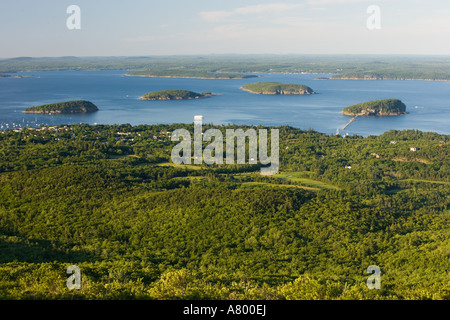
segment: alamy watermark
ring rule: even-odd
[[[67,18],[66,23],[66,25],[69,30],[80,30],[81,28],[81,10],[79,6],[75,5],[69,5],[71,6],[67,7],[66,13],[71,15]]]
[[[271,136],[270,140],[271,146],[270,157],[268,153],[267,143],[268,139],[268,129],[258,129],[258,135],[255,129],[249,129],[245,131],[242,129],[226,129],[226,155],[225,164],[235,164],[235,145],[236,149],[237,164],[246,164],[246,138],[248,138],[248,164],[255,164],[260,163],[263,165],[271,165],[268,167],[261,167],[261,175],[272,175],[277,173],[279,169],[279,129],[271,129]],[[172,134],[171,141],[180,141],[181,136],[184,139],[172,149],[171,159],[174,164],[202,164],[203,162],[209,165],[216,164],[224,164],[224,143],[222,132],[218,129],[209,129],[204,132],[202,130],[202,116],[194,116],[194,138],[193,143],[194,151],[192,157],[192,141],[190,132],[186,129],[177,129]],[[203,149],[203,142],[212,142],[207,146]]]
[[[367,17],[366,25],[369,30],[374,30],[381,29],[381,10],[379,6],[377,5],[372,5],[367,8],[367,14],[369,14],[368,19]]]
[[[66,283],[69,290],[77,289],[77,290],[81,289],[81,271],[79,267],[75,265],[72,265],[68,267],[66,272],[70,275],[68,278]]]
[[[367,280],[366,284],[369,290],[370,289],[380,289],[381,287],[381,271],[379,267],[375,265],[371,265],[367,268],[366,272],[370,274],[372,274]]]

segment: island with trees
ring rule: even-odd
[[[140,99],[143,100],[183,100],[196,99],[208,97],[211,97],[212,95],[210,92],[198,93],[192,91],[184,90],[164,90],[160,91],[155,91],[144,94]]]
[[[353,116],[396,116],[406,114],[406,105],[401,101],[397,99],[384,99],[382,100],[375,100],[361,103],[349,106],[343,109],[342,112],[344,115]]]
[[[97,106],[92,103],[92,102],[84,100],[74,100],[76,101],[71,101],[48,104],[32,107],[27,108],[24,113],[30,113],[51,114],[61,114],[84,113],[91,113],[95,112],[99,110]]]
[[[256,83],[246,84],[241,87],[242,90],[247,91],[251,93],[257,94],[278,95],[303,95],[316,94],[310,87],[304,85],[296,84],[287,84],[276,82],[258,82]]]

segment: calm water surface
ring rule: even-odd
[[[21,73],[33,77],[15,78],[0,78],[0,126],[11,127],[81,123],[98,124],[123,124],[192,123],[194,115],[203,115],[205,123],[223,124],[288,125],[303,129],[311,129],[333,135],[351,119],[339,113],[343,108],[352,104],[376,99],[397,98],[403,101],[407,106],[408,115],[395,117],[359,118],[341,133],[356,134],[364,136],[381,134],[391,129],[415,129],[450,134],[450,81],[405,81],[313,80],[325,75],[283,74],[258,74],[260,78],[220,80],[197,79],[123,77],[125,71],[62,71]],[[280,96],[256,95],[243,91],[239,88],[244,84],[260,81],[271,81],[304,84],[312,88],[319,94],[307,96]],[[74,115],[46,115],[24,114],[23,110],[28,107],[44,104],[78,99],[89,100],[98,106],[100,111],[94,114]],[[196,100],[170,101],[142,101],[138,98],[147,92],[166,89],[184,89],[199,92],[213,92],[215,97]]]

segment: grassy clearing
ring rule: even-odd
[[[109,160],[119,160],[127,158],[140,158],[136,155],[109,155],[108,161]]]
[[[290,182],[295,183],[290,185],[283,185],[286,186],[297,187],[314,190],[324,189],[329,190],[341,190],[338,187],[319,181],[312,179],[314,173],[307,171],[298,171],[294,172],[280,172],[277,174],[270,177],[274,178],[279,179],[285,182]],[[254,175],[259,175],[259,172],[253,172],[249,173],[242,173],[233,175],[236,179],[248,177]],[[278,185],[268,182],[251,182],[256,183],[268,185]],[[242,182],[245,183],[251,183],[249,182]]]
[[[158,166],[166,166],[180,168],[184,168],[192,170],[200,170],[204,167],[201,165],[192,165],[182,164],[180,165],[169,162],[165,162],[163,163],[159,163],[155,165]]]
[[[294,184],[277,184],[269,182],[256,182],[242,181],[241,184],[250,186],[251,185],[261,185],[279,187],[294,187],[312,190],[317,190],[321,189],[330,190],[341,190],[337,187],[311,178],[315,175],[313,172],[305,171],[295,171],[291,172],[280,172],[277,174],[269,177],[281,180],[283,182],[290,182]],[[158,166],[167,166],[180,168],[184,168],[192,170],[201,170],[204,166],[196,165],[179,165],[167,162],[163,163],[155,164]],[[245,180],[245,178],[253,176],[258,176],[261,174],[258,172],[243,172],[245,173],[232,174],[233,178],[237,180]],[[200,177],[196,177],[191,180],[200,180]]]
[[[396,157],[391,159],[393,160],[391,161],[406,162],[417,162],[425,164],[431,164],[433,163],[429,161],[424,159],[416,158],[412,158],[412,159],[404,157]]]
[[[405,182],[422,183],[430,183],[437,184],[450,185],[450,182],[442,181],[425,180],[419,179],[403,179],[399,181],[401,181]]]
[[[176,177],[170,179],[172,180],[176,180],[191,181],[203,181],[207,179],[205,176],[188,176],[186,177]]]
[[[292,182],[300,184],[302,186],[331,190],[340,190],[338,187],[319,181],[310,178],[314,174],[310,172],[301,171],[296,172],[281,172],[273,176],[273,177]]]
[[[295,185],[281,184],[277,184],[265,182],[242,182],[241,184],[243,187],[258,186],[258,185],[263,186],[268,186],[274,188],[281,187],[285,187],[298,188],[310,190],[314,190],[316,191],[321,189],[307,186]]]

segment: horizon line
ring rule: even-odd
[[[55,58],[116,58],[131,57],[136,58],[159,57],[187,57],[210,56],[286,56],[417,56],[450,57],[450,54],[438,54],[428,53],[430,54],[418,53],[205,53],[203,54],[199,53],[197,54],[161,54],[139,55],[72,55],[50,56],[20,56],[0,57],[0,60],[21,59],[32,59]]]

